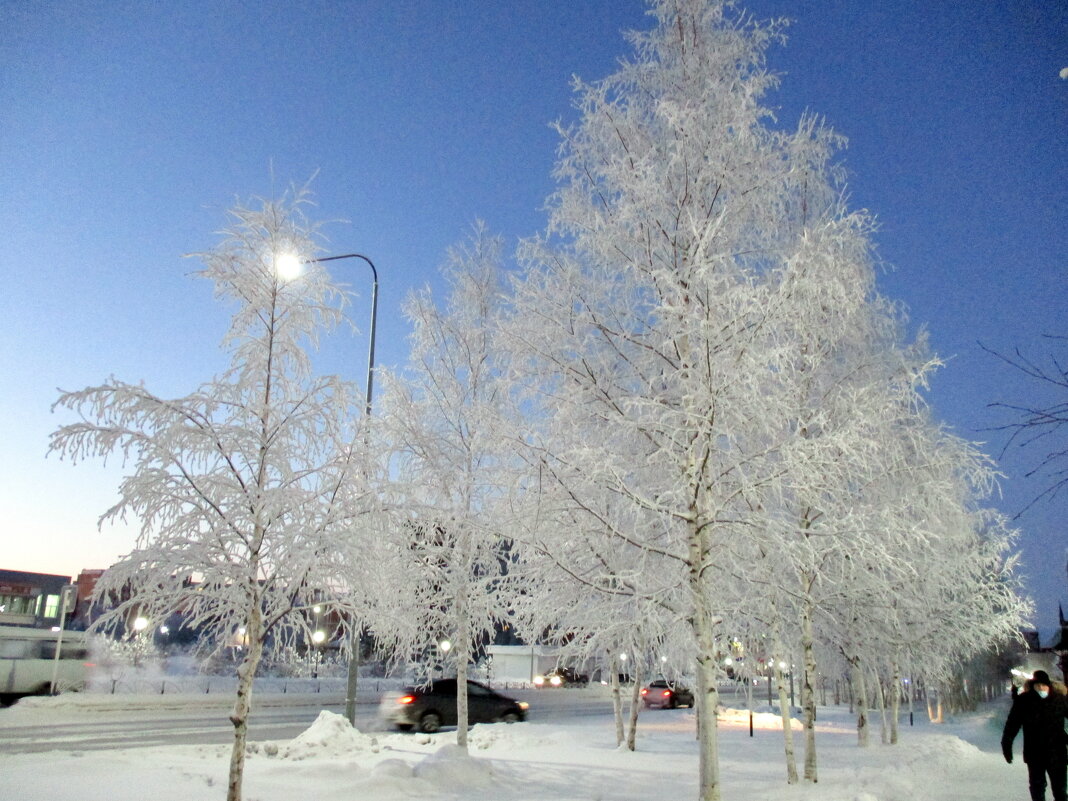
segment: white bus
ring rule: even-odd
[[[63,631],[61,643],[58,631],[12,626],[0,626],[0,702],[9,703],[20,696],[50,693],[54,675],[57,691],[82,689],[85,685],[88,665],[88,650],[85,632]],[[56,659],[57,641],[59,645],[59,660]]]

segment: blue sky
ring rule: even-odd
[[[435,278],[447,246],[459,240],[477,217],[512,241],[540,229],[557,140],[548,123],[572,118],[570,78],[600,79],[629,51],[620,31],[647,25],[642,0],[256,2],[100,3],[0,1],[0,231],[4,233],[0,336],[0,485],[5,513],[3,568],[61,573],[105,565],[133,545],[129,528],[96,529],[96,518],[114,501],[120,466],[70,465],[45,456],[48,435],[62,420],[48,412],[58,387],[74,390],[109,376],[142,381],[161,394],[183,394],[225,366],[218,342],[228,318],[207,285],[187,277],[197,265],[181,255],[210,248],[234,198],[269,195],[310,178],[335,253],[358,251],[374,259],[380,278],[378,362],[404,361],[406,328],[398,310],[407,291]],[[961,435],[999,451],[1000,437],[984,429],[1006,418],[988,404],[1033,400],[1039,388],[982,351],[976,342],[1041,358],[1051,350],[1041,334],[1068,334],[1068,142],[1068,82],[1057,75],[1068,63],[1068,6],[1057,0],[960,3],[755,0],[746,6],[756,17],[789,16],[788,43],[769,52],[769,65],[783,74],[781,88],[766,100],[788,126],[805,110],[817,112],[850,141],[841,159],[849,171],[851,205],[871,209],[880,220],[881,290],[906,305],[915,326],[924,325],[945,364],[929,395],[937,416]],[[1055,622],[1057,599],[1067,597],[1065,565],[1065,497],[1033,508],[1020,519],[1024,563],[1044,627]],[[1040,452],[1006,457],[999,508],[1015,515],[1044,485],[1021,477]],[[323,366],[363,382],[366,342],[362,335],[336,337],[324,346]],[[365,332],[370,273],[354,259],[337,268],[360,295],[351,311]]]

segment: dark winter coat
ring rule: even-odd
[[[1023,730],[1023,760],[1028,763],[1049,764],[1068,764],[1068,737],[1065,730],[1065,722],[1068,718],[1068,699],[1064,686],[1056,683],[1051,688],[1049,696],[1043,699],[1029,686],[1015,698],[1005,726],[1001,743],[1006,760],[1011,761],[1013,742],[1019,730]]]

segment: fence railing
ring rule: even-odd
[[[235,694],[237,686],[237,677],[200,675],[188,676],[158,676],[123,676],[119,677],[99,676],[92,678],[86,688],[86,692],[110,694],[186,694]],[[253,692],[258,695],[271,694],[324,694],[345,696],[347,689],[345,677],[294,678],[258,677],[253,681]],[[396,691],[405,685],[404,679],[361,677],[357,686],[357,696],[375,697],[384,692]]]

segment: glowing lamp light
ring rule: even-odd
[[[415,696],[411,695],[405,695],[397,698],[397,703],[404,705],[410,704],[415,701]]]
[[[144,630],[149,626],[149,621],[144,617],[139,616],[134,620],[133,625],[134,630],[139,632]]]
[[[312,635],[312,641],[317,644],[321,644],[325,639],[325,633],[321,630],[316,630]]]
[[[440,642],[439,646],[442,651],[447,653],[451,648],[451,642],[448,640],[444,640]]]
[[[289,252],[274,255],[274,269],[279,278],[284,281],[290,281],[299,277],[302,272],[302,262],[296,254]]]

